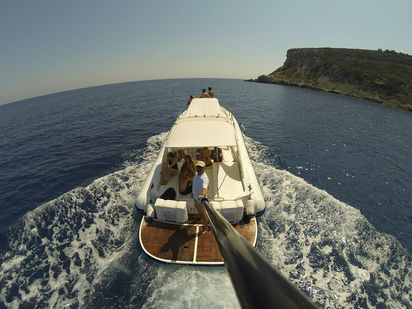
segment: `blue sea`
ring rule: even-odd
[[[138,234],[141,215],[135,211],[134,202],[169,130],[191,95],[198,96],[202,88],[212,86],[218,99],[246,128],[246,145],[266,202],[266,211],[259,219],[257,249],[280,271],[322,308],[412,308],[412,181],[412,113],[357,99],[305,89],[225,79],[177,79],[124,83],[75,90],[29,99],[0,106],[0,308],[240,308],[239,303],[225,267],[199,267],[170,265],[157,262],[145,255],[139,245]]]

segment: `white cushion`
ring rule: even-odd
[[[243,216],[243,203],[240,199],[236,201],[230,201],[212,202],[213,207],[222,214],[222,215],[225,219],[231,223],[235,224],[241,221],[241,220]]]
[[[157,219],[164,221],[183,223],[187,221],[188,217],[186,201],[165,200],[158,198],[154,206],[155,207],[156,215]]]

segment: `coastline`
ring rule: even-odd
[[[304,48],[287,50],[287,59],[282,67],[267,75],[261,75],[257,78],[246,80],[252,82],[285,85],[332,93],[368,100],[388,106],[399,108],[405,110],[412,111],[412,56],[390,52],[326,48]]]

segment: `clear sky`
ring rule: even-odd
[[[0,0],[0,104],[55,92],[97,85],[151,79],[198,77],[252,78],[271,72],[284,63],[287,49],[298,47],[334,47],[394,50],[412,55],[412,0],[347,0],[343,1],[325,0],[216,0],[210,1],[188,0],[117,0],[72,0],[68,1],[44,0]]]

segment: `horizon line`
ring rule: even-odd
[[[107,83],[76,88],[64,90],[59,90],[48,93],[43,94],[16,100],[16,101],[7,102],[3,103],[0,103],[0,106],[16,103],[22,102],[28,100],[39,98],[51,95],[74,91],[107,86],[113,85],[117,85],[130,83],[141,82],[151,81],[172,80],[197,79],[226,79],[241,80],[245,80],[247,79],[240,78],[218,77],[178,77],[176,78],[159,78],[147,79],[128,81],[119,82]]]

